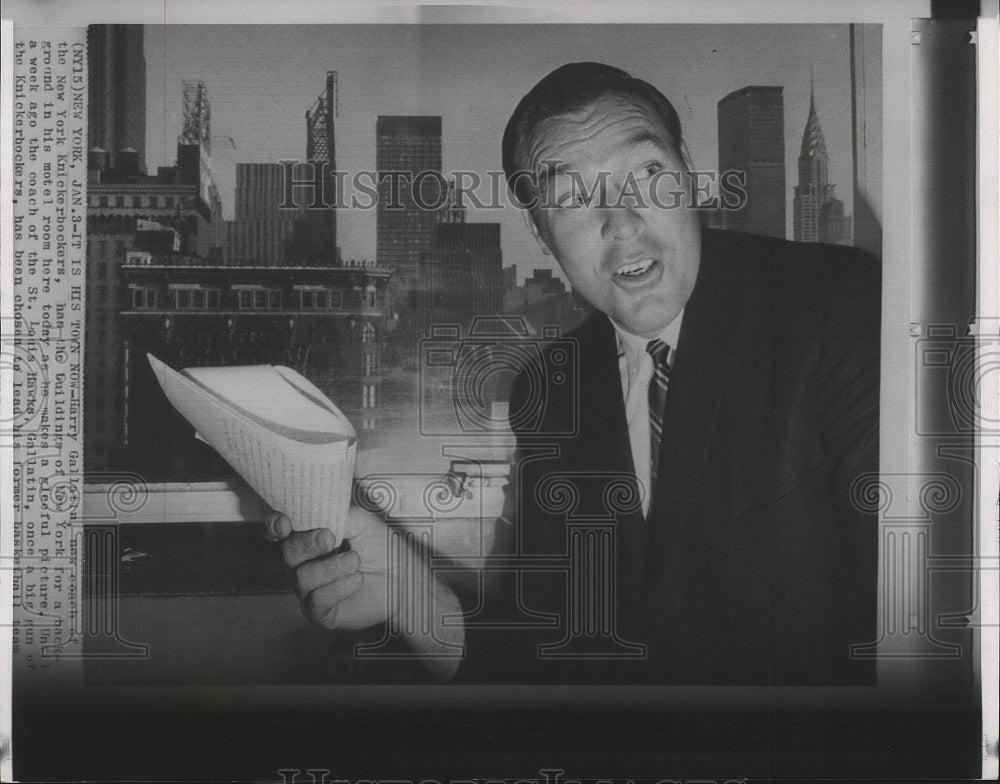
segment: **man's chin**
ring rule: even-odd
[[[634,314],[630,314],[623,318],[612,317],[612,319],[620,328],[629,333],[643,338],[650,339],[659,336],[672,320],[664,320],[661,314],[661,318],[641,319],[635,318]]]

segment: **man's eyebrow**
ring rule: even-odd
[[[549,179],[566,172],[569,169],[563,161],[544,160],[539,163],[538,171],[539,185],[544,185]]]
[[[662,150],[667,150],[667,143],[661,136],[647,129],[639,129],[624,140],[624,146],[635,147],[645,144],[651,144]],[[563,161],[549,160],[544,160],[539,163],[537,174],[539,187],[544,186],[548,180],[560,174],[565,173],[571,169]]]
[[[629,146],[638,146],[649,143],[665,150],[665,140],[660,136],[647,129],[640,129],[625,139],[625,144]]]

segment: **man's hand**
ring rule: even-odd
[[[329,629],[360,629],[384,622],[394,615],[396,609],[390,606],[390,597],[387,589],[388,531],[386,524],[373,513],[353,505],[347,515],[345,537],[352,547],[349,551],[331,555],[336,540],[330,529],[315,529],[307,531],[293,531],[289,519],[278,512],[265,522],[266,536],[273,541],[282,541],[283,560],[294,571],[296,592],[301,601],[303,613],[313,621]]]
[[[347,515],[345,537],[352,549],[332,555],[335,539],[331,530],[293,531],[288,518],[278,512],[265,521],[265,535],[273,541],[281,541],[284,561],[294,571],[296,588],[305,616],[326,628],[349,630],[364,628],[388,621],[405,634],[407,643],[437,680],[449,681],[456,673],[464,642],[464,625],[444,623],[444,617],[461,615],[461,608],[453,592],[431,572],[428,563],[404,540],[396,540],[390,564],[390,541],[405,534],[388,526],[380,517],[353,505]],[[401,570],[390,592],[389,568]]]

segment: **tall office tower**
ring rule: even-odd
[[[724,220],[726,228],[785,238],[785,176],[783,88],[779,86],[748,86],[731,93],[718,102],[719,172],[740,171],[745,173],[747,202],[742,208],[725,212]]]
[[[336,196],[333,173],[336,169],[335,122],[338,104],[338,71],[327,71],[324,90],[306,113],[306,157],[314,166],[326,166],[325,193],[325,204],[313,209],[309,208],[312,198],[298,200],[301,208],[299,217],[295,221],[293,233],[287,247],[287,256],[297,262],[323,266],[340,264],[339,253],[337,245],[336,212],[330,205],[334,204]]]
[[[811,88],[809,114],[802,138],[801,149],[798,163],[799,183],[795,188],[793,204],[794,214],[794,240],[799,241],[851,244],[851,224],[849,216],[845,216],[843,203],[834,196],[834,186],[829,183],[827,149],[815,107],[814,92]]]
[[[426,290],[425,281],[421,281],[422,261],[432,245],[435,228],[439,223],[439,210],[426,208],[442,203],[440,188],[446,186],[440,176],[442,161],[442,122],[439,116],[379,116],[376,125],[376,168],[379,179],[376,218],[376,259],[378,267],[392,269],[393,275],[389,286],[391,307],[399,314],[399,328],[394,339],[406,345],[419,337],[424,318],[418,312],[427,306],[422,292]],[[415,200],[414,185],[420,189]]]
[[[284,174],[282,165],[277,163],[237,163],[236,168],[236,181],[234,211],[235,220],[252,220],[287,216],[289,211],[278,209],[283,200]]]
[[[137,153],[138,170],[145,173],[146,113],[146,64],[143,51],[144,36],[142,25],[90,25],[88,29],[88,149],[98,148],[107,153],[107,167],[114,169],[120,165],[119,153],[128,147]]]
[[[391,268],[399,276],[406,278],[418,273],[421,253],[427,248],[438,220],[437,211],[424,208],[442,199],[436,189],[441,187],[440,177],[426,176],[417,184],[422,187],[418,195],[423,204],[414,199],[413,188],[414,180],[423,172],[434,172],[440,174],[442,162],[441,117],[427,116],[379,116],[376,127],[376,167],[379,178],[379,197],[376,215],[377,232],[376,257],[378,266]]]
[[[235,219],[227,223],[227,234],[224,258],[227,264],[257,264],[282,265],[286,258],[286,246],[295,226],[295,212],[279,209],[283,196],[284,174],[283,167],[277,163],[238,163],[236,167]]]

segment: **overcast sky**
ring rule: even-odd
[[[787,205],[787,222],[790,232],[792,187],[797,183],[797,156],[808,112],[811,65],[814,71],[817,109],[830,155],[831,181],[852,213],[849,40],[847,25],[507,25],[163,26],[146,26],[148,169],[173,163],[182,116],[181,81],[196,78],[206,83],[212,108],[212,164],[227,218],[232,216],[235,164],[305,157],[305,113],[324,89],[326,71],[339,71],[339,115],[336,121],[337,168],[349,171],[375,168],[375,119],[380,115],[422,114],[443,116],[443,169],[500,169],[500,139],[504,123],[521,96],[550,70],[569,61],[594,60],[617,66],[656,85],[676,105],[695,166],[705,170],[717,168],[717,101],[730,92],[748,85],[784,86]],[[471,221],[500,221],[505,265],[517,264],[520,278],[552,263],[535,248],[516,209],[470,213]],[[375,211],[339,211],[338,236],[344,258],[375,258]]]

